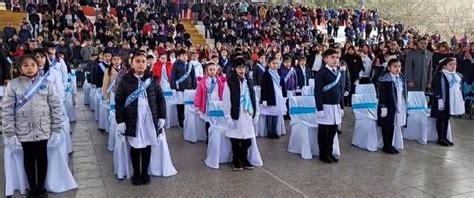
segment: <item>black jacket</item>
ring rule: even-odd
[[[262,78],[262,76],[265,71],[266,70],[262,70],[257,64],[261,64],[259,63],[258,63],[254,65],[252,71],[253,69],[253,73],[252,78],[254,82],[255,87],[256,86],[260,86]],[[266,68],[265,66],[262,67]]]
[[[186,64],[178,60],[174,63],[174,64],[172,68],[171,75],[170,84],[172,89],[176,89],[178,91],[183,91],[186,89],[196,89],[197,85],[197,83],[194,69],[191,69],[189,76],[183,82],[179,83],[179,89],[177,86],[176,81],[180,78],[185,75],[188,69],[188,67],[192,67],[188,63]]]
[[[317,73],[315,77],[315,88],[314,93],[315,97],[316,107],[318,111],[322,111],[324,104],[332,105],[339,104],[342,110],[343,106],[343,85],[342,80],[344,78],[341,72],[341,77],[338,83],[332,88],[325,92],[323,92],[324,86],[329,85],[337,79],[336,75],[326,67],[322,67]]]
[[[433,94],[432,101],[431,113],[431,117],[433,117],[439,119],[448,119],[450,118],[450,114],[449,103],[450,105],[449,96],[449,83],[447,79],[444,75],[443,72],[440,71],[435,73],[434,77],[432,79],[432,85],[431,90]],[[438,99],[443,99],[444,105],[444,110],[442,111],[438,110]],[[444,88],[442,87],[443,85],[444,83]]]
[[[11,66],[7,58],[7,56],[1,48],[0,51],[0,85],[3,86],[5,80],[11,80]]]
[[[109,65],[102,61],[98,61],[100,62],[93,68],[93,78],[92,80],[94,85],[98,88],[102,87],[103,83],[103,81],[104,71],[102,70],[100,65],[104,65],[105,70],[105,72]]]
[[[230,93],[231,105],[231,118],[234,120],[238,120],[240,115],[240,107],[241,109],[240,102],[240,83],[236,73],[233,73],[233,74],[227,77],[227,84],[229,88]],[[247,83],[248,89],[249,87],[249,92],[253,109],[256,110],[256,103],[255,92],[253,88],[253,83],[251,79],[246,74]],[[253,118],[256,114],[254,112]]]
[[[394,83],[390,74],[387,72],[379,78],[379,81],[377,91],[378,99],[379,99],[377,111],[378,118],[377,121],[378,126],[393,126],[395,121],[395,117],[397,110],[397,94],[396,96],[397,91]],[[402,81],[404,86],[403,95],[406,102],[407,96],[407,86],[406,79],[401,73],[399,76]],[[387,108],[387,116],[382,119],[381,112],[381,108]]]
[[[304,72],[303,69],[300,65],[296,65],[294,68],[296,72],[297,78],[297,85],[300,89],[304,86],[308,86],[309,84],[309,79],[312,78],[312,73],[310,69],[311,68],[305,67],[305,68]],[[306,78],[306,82],[305,80],[304,75],[305,73]]]
[[[138,80],[131,71],[123,76],[119,82],[116,92],[115,99],[116,119],[117,123],[126,123],[126,129],[125,136],[135,137],[136,133],[138,110],[138,98],[134,101],[127,107],[125,107],[126,98],[133,92],[138,88]],[[163,92],[157,81],[153,79],[150,84],[146,90],[149,106],[153,119],[154,125],[158,134],[162,131],[158,129],[158,119],[165,119],[166,115],[166,104]],[[150,72],[146,71],[142,79],[144,81],[149,78],[151,78]]]
[[[276,106],[276,100],[273,80],[271,74],[269,73],[269,69],[268,67],[264,73],[263,72],[261,83],[261,96],[260,103],[263,103],[263,101],[266,101],[268,106]],[[283,78],[280,78],[280,82],[279,84],[281,87],[283,97],[286,97],[287,93],[286,90],[286,86]]]

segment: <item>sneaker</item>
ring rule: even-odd
[[[232,163],[232,169],[235,171],[242,171],[243,169],[241,164],[239,163],[234,163],[236,162]]]
[[[132,178],[132,185],[137,186],[141,185],[142,184],[142,180],[141,179],[138,175],[134,175]]]
[[[142,183],[143,185],[147,185],[151,183],[150,176],[148,175],[143,175],[142,178]]]
[[[248,160],[244,160],[246,161],[243,161],[243,168],[247,170],[251,170],[255,168],[254,167]]]

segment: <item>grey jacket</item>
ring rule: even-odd
[[[412,88],[408,88],[409,91],[426,91],[426,85],[431,83],[432,73],[432,53],[427,50],[421,50],[417,49],[417,50],[410,51],[407,55],[405,65],[405,73],[407,82],[413,81],[416,86]]]
[[[51,81],[47,81],[45,85],[42,85],[36,95],[28,102],[17,111],[15,111],[15,105],[17,100],[28,88],[31,84],[32,80],[26,77],[22,76],[12,80],[7,86],[2,105],[3,111],[2,117],[3,131],[7,137],[16,136],[20,142],[31,142],[35,141],[46,140],[50,138],[52,132],[62,132],[63,126],[63,111],[57,89]]]

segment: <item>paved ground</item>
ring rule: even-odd
[[[350,145],[353,125],[353,115],[347,111],[344,121],[343,133],[340,139],[342,157],[338,164],[324,164],[317,160],[302,160],[299,155],[287,153],[289,134],[277,140],[258,139],[259,147],[265,166],[251,171],[233,172],[228,164],[223,166],[217,171],[205,166],[203,162],[206,152],[206,144],[202,143],[191,144],[183,140],[182,132],[175,128],[167,131],[168,140],[174,164],[179,174],[169,178],[152,178],[152,183],[147,186],[133,187],[129,180],[117,180],[113,173],[112,154],[106,148],[107,135],[99,132],[91,112],[78,102],[77,111],[79,119],[74,125],[73,142],[75,151],[72,157],[72,169],[79,186],[78,190],[60,194],[54,194],[49,197],[200,197],[450,197],[474,197],[474,136],[473,121],[463,119],[453,120],[455,146],[447,148],[432,144],[420,145],[413,141],[405,141],[405,149],[398,155],[387,155],[380,152],[370,152],[359,149]],[[3,178],[0,182],[0,188],[4,189]],[[3,162],[3,151],[0,153],[0,161]],[[3,172],[0,170],[0,177],[4,178]],[[0,163],[1,170],[4,163]]]

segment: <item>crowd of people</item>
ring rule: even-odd
[[[396,129],[407,125],[407,91],[423,91],[430,96],[431,116],[437,119],[438,144],[445,146],[454,145],[447,137],[449,118],[471,112],[471,102],[468,98],[474,95],[474,43],[468,43],[467,35],[459,40],[453,37],[449,44],[437,34],[431,35],[419,33],[413,28],[405,29],[402,24],[391,24],[381,19],[377,10],[332,9],[312,8],[299,5],[276,6],[248,3],[216,4],[209,3],[190,5],[109,2],[117,10],[115,15],[110,14],[108,3],[103,3],[93,20],[85,15],[80,5],[93,2],[73,2],[69,4],[36,4],[30,1],[23,8],[29,13],[18,29],[11,22],[3,29],[0,39],[0,85],[6,87],[3,97],[2,122],[7,146],[21,141],[24,154],[25,168],[30,188],[29,197],[45,196],[46,146],[48,139],[62,131],[60,125],[67,114],[64,97],[73,70],[84,71],[85,81],[100,92],[115,111],[118,132],[126,136],[131,147],[130,153],[134,175],[131,182],[135,185],[149,184],[148,166],[150,162],[151,149],[166,123],[166,100],[163,93],[172,90],[182,97],[184,90],[196,90],[195,109],[206,122],[206,130],[211,125],[208,113],[209,101],[222,101],[228,129],[224,135],[230,139],[233,155],[232,166],[234,170],[253,169],[247,157],[254,136],[254,124],[262,121],[258,119],[263,115],[268,138],[279,138],[278,124],[280,116],[288,116],[288,98],[302,94],[302,88],[310,86],[314,91],[318,129],[319,160],[328,163],[338,162],[332,147],[335,135],[340,132],[345,106],[351,106],[351,98],[358,84],[374,84],[378,97],[377,123],[382,129],[384,152],[394,154],[399,152],[391,143]],[[196,21],[202,21],[205,28],[205,36],[215,40],[215,47],[195,45],[179,20],[188,17],[188,9]],[[182,100],[177,102],[178,128],[184,128],[185,107]],[[26,111],[37,111],[44,116],[38,121],[24,116]],[[340,31],[344,32],[344,42],[338,42]],[[39,128],[29,125],[39,122],[43,125]],[[36,105],[51,108],[37,110]],[[12,75],[10,66],[18,70]]]

